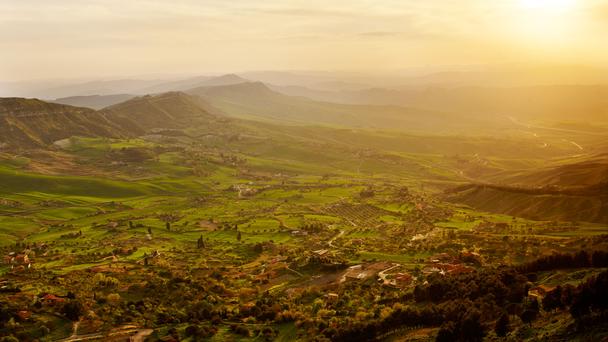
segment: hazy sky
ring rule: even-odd
[[[280,69],[317,70],[357,70],[394,69],[428,65],[477,64],[512,62],[549,62],[599,65],[608,61],[608,0],[295,0],[291,1],[207,0],[0,0],[0,81],[57,77],[113,76],[152,73],[196,73]]]

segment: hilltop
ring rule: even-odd
[[[103,137],[118,138],[133,137],[144,134],[148,131],[155,128],[183,128],[213,120],[217,111],[199,98],[178,92],[173,92],[154,96],[137,97],[98,111],[92,109],[45,102],[37,99],[7,98],[0,98],[0,144],[6,147],[19,148],[44,147],[60,140],[74,136]]]
[[[35,99],[9,98],[0,98],[0,145],[16,147],[27,147],[44,146],[65,138],[76,135],[89,136],[124,137],[130,135],[123,127],[102,114],[91,109],[58,104],[54,104]]]
[[[183,128],[215,118],[215,116],[209,112],[214,109],[201,99],[181,92],[171,92],[153,96],[149,95],[135,98],[106,108],[101,112],[117,121],[126,122],[131,122],[138,127],[140,131],[145,131],[156,128]]]

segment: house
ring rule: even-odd
[[[327,302],[329,303],[333,303],[338,301],[339,297],[339,295],[335,293],[329,293],[324,296]]]
[[[56,296],[52,294],[47,294],[43,296],[42,299],[43,304],[50,306],[53,306],[59,303],[61,303],[65,302],[65,299]]]
[[[404,273],[397,273],[394,277],[393,279],[395,283],[395,285],[400,286],[406,286],[410,284],[413,280],[413,278],[410,274]]]
[[[20,321],[26,321],[30,319],[32,315],[31,311],[23,310],[18,312],[17,313],[17,317],[18,317]]]
[[[450,262],[454,261],[454,258],[447,253],[440,253],[434,255],[429,258],[429,261],[433,263],[443,263]]]
[[[392,287],[397,288],[404,288],[408,286],[413,282],[414,278],[410,275],[406,273],[397,273],[393,275],[392,274],[391,279],[384,279],[383,285]],[[381,277],[378,281],[382,281]]]
[[[313,251],[313,255],[314,254],[321,257],[322,256],[326,255],[329,251],[330,250],[325,249],[321,249],[319,250]]]
[[[427,266],[422,269],[422,273],[428,275],[428,274],[437,273],[443,271],[439,268],[434,266]]]
[[[14,258],[14,257],[10,255],[6,255],[5,257],[4,255],[4,263],[7,264],[11,264],[13,262]]]
[[[387,263],[383,262],[377,262],[379,263],[374,263],[363,266],[364,265],[357,265],[349,267],[346,272],[342,277],[341,282],[350,281],[359,281],[367,279],[376,275],[382,270],[388,267]]]
[[[547,293],[552,291],[555,287],[553,287],[545,285],[539,285],[528,290],[528,296],[532,297],[536,297],[537,299],[541,299],[545,297]]]
[[[31,263],[30,262],[30,260],[27,254],[20,254],[14,257],[14,263],[20,264],[22,265]]]

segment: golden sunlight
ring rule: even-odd
[[[521,6],[527,9],[536,9],[544,11],[562,11],[570,9],[576,5],[576,0],[520,0]]]
[[[576,8],[579,5],[577,0],[519,0],[519,9],[513,15],[516,36],[518,41],[532,44],[536,47],[543,46],[543,48],[554,47],[562,47],[569,42],[574,37],[577,27],[580,22]]]

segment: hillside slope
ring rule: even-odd
[[[9,98],[0,98],[0,144],[4,146],[19,147],[32,147],[49,145],[56,141],[75,135],[89,136],[123,137],[129,135],[129,131],[103,114],[87,108],[82,108],[65,105],[49,103],[35,99]]]
[[[589,158],[586,160],[558,165],[552,165],[537,169],[514,172],[507,172],[499,174],[493,176],[493,181],[505,184],[529,187],[556,186],[558,187],[589,186],[608,182],[608,154],[604,154]]]
[[[201,124],[216,117],[212,114],[213,108],[198,97],[192,96],[179,92],[171,92],[153,96],[148,95],[146,96],[133,98],[125,102],[108,107],[101,111],[115,122],[119,122],[130,127],[140,133],[155,128],[184,128],[196,124]]]
[[[9,98],[0,98],[0,146],[15,148],[27,148],[48,146],[56,141],[74,136],[107,137],[115,138],[130,137],[141,135],[152,129],[163,129],[186,128],[195,125],[201,125],[214,119],[218,111],[197,97],[178,92],[174,92],[153,96],[146,96],[134,98],[98,111],[92,109],[45,102],[37,99]]]
[[[563,192],[511,188],[485,185],[472,185],[460,188],[447,195],[446,199],[451,202],[466,204],[477,209],[485,211],[523,217],[536,220],[582,221],[587,222],[608,223],[608,189],[605,184],[600,187],[595,187],[589,191]]]
[[[451,202],[463,203],[482,210],[536,219],[551,220],[580,221],[608,223],[608,155],[603,154],[595,156],[583,158],[577,161],[517,172],[505,172],[494,176],[494,184],[471,184],[449,190],[446,197]]]

